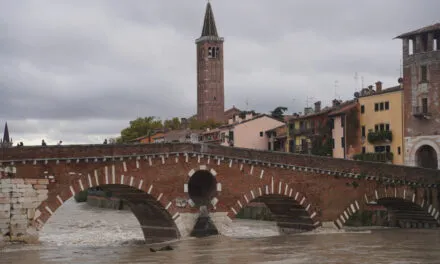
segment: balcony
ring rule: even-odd
[[[302,127],[301,128],[291,129],[290,132],[291,135],[300,135],[309,134],[313,134],[315,133],[315,129],[314,128],[310,128]]]
[[[428,108],[427,106],[414,106],[413,109],[413,116],[417,118],[426,119],[430,119],[431,115],[431,113],[429,113]]]
[[[372,144],[384,142],[391,142],[392,140],[392,131],[388,130],[381,130],[377,131],[370,131],[367,136],[368,142]]]

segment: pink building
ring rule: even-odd
[[[220,131],[221,145],[253,149],[264,150],[268,150],[269,139],[265,132],[271,130],[284,124],[284,123],[277,120],[267,115],[254,115],[249,114],[243,119],[236,116],[234,120],[230,120],[228,125],[219,128]]]

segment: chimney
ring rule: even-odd
[[[376,92],[381,92],[382,90],[382,82],[378,81],[374,84],[376,84]]]
[[[318,101],[314,103],[315,107],[315,112],[320,112],[321,110],[321,101]]]
[[[340,101],[336,99],[335,98],[332,102],[332,106],[335,107],[339,105],[340,103]]]

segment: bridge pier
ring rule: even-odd
[[[39,211],[35,210],[42,202],[47,199],[48,189],[47,191],[48,179],[13,179],[7,178],[5,179],[0,179],[0,236],[6,241],[15,241],[33,243],[38,241],[38,234],[33,226],[33,220],[39,216]]]

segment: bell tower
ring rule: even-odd
[[[220,122],[224,121],[225,117],[224,110],[224,59],[223,46],[224,38],[218,36],[218,34],[212,9],[210,2],[207,2],[201,37],[195,41],[197,48],[197,120],[204,121],[211,119]]]

